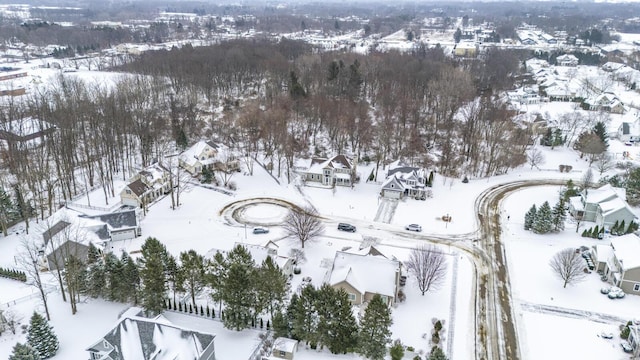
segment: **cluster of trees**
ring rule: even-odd
[[[358,323],[353,314],[349,296],[343,289],[337,290],[325,284],[321,288],[317,289],[310,285],[304,286],[299,295],[294,293],[285,312],[277,312],[273,318],[273,329],[276,336],[287,336],[305,342],[313,348],[322,348],[327,347],[333,354],[344,354],[350,352],[356,352],[370,359],[383,359],[386,352],[386,346],[390,341],[390,332],[389,328],[392,322],[389,307],[379,295],[375,295],[369,303],[362,318]]]
[[[638,224],[632,220],[627,227],[624,220],[620,221],[616,220],[614,224],[610,229],[610,234],[618,236],[632,233],[638,230]],[[593,228],[585,229],[582,234],[582,237],[601,238],[602,234],[606,231],[604,226],[600,228],[597,225]]]
[[[27,277],[25,273],[25,272],[13,269],[8,269],[0,267],[0,276],[9,278],[20,281],[25,282],[27,281]]]
[[[527,213],[525,213],[524,226],[524,230],[532,230],[538,234],[545,234],[551,232],[556,232],[564,230],[565,222],[566,218],[565,201],[562,196],[552,209],[546,200],[538,209],[534,203]]]
[[[51,326],[46,319],[36,312],[34,312],[31,318],[27,336],[27,344],[17,343],[14,347],[12,353],[9,357],[9,360],[34,360],[47,359],[53,357],[57,352],[59,348],[59,342]]]

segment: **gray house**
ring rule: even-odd
[[[611,250],[607,250],[596,248],[597,253],[593,255],[599,260],[598,267],[600,267],[600,260],[609,255],[606,261],[602,266],[604,275],[608,281],[621,288],[625,293],[629,294],[640,295],[640,237],[634,234],[627,234],[627,235],[611,238]]]
[[[387,178],[383,183],[381,189],[381,196],[388,198],[399,199],[407,197],[424,200],[426,199],[426,181],[421,169],[410,167],[398,167],[388,171]]]
[[[126,211],[90,216],[82,216],[85,218],[98,220],[102,222],[106,225],[102,231],[106,230],[106,234],[99,234],[101,239],[106,235],[109,240],[114,241],[132,239],[141,235],[141,229],[136,214],[136,210],[126,210]]]
[[[626,203],[626,191],[622,188],[617,188],[607,184],[595,189],[588,189],[584,191],[578,196],[569,199],[569,213],[578,220],[595,222],[600,227],[611,227],[616,221],[620,222],[624,220],[626,225],[636,217]]]
[[[168,359],[193,360],[215,360],[214,335],[195,331],[176,326],[160,315],[152,319],[142,317],[141,314],[129,316],[125,315],[117,325],[103,337],[87,349],[91,360],[145,360]]]

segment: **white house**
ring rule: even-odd
[[[356,162],[348,158],[344,155],[338,155],[330,159],[322,158],[313,158],[307,171],[303,173],[304,178],[306,182],[318,183],[324,186],[352,186],[356,180]]]
[[[212,167],[218,154],[218,146],[214,143],[210,141],[198,141],[198,142],[182,153],[179,157],[179,165],[193,176],[199,175],[204,167]]]
[[[143,170],[130,179],[130,181],[120,193],[121,201],[124,205],[139,207],[149,204],[163,195],[170,192],[170,171],[164,167],[161,163],[154,163]]]
[[[576,56],[569,54],[563,54],[565,55],[557,56],[556,61],[557,65],[562,66],[569,66],[574,67],[578,65],[579,61],[579,60]]]
[[[415,199],[426,200],[426,189],[424,173],[423,169],[411,167],[400,167],[390,170],[389,170],[387,179],[383,183],[381,187],[381,196],[394,199],[400,199],[406,197],[410,197]]]

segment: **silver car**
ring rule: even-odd
[[[406,226],[405,229],[409,231],[421,232],[422,230],[422,229],[421,225],[415,224],[410,224]]]

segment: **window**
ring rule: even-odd
[[[633,290],[637,292],[640,291],[640,283],[636,283],[634,286]]]
[[[281,350],[279,352],[281,357],[285,357],[286,355],[285,351]]]
[[[125,192],[127,195],[131,195],[131,190],[127,189],[126,188]]]
[[[349,298],[351,301],[355,301],[356,299],[356,295],[352,293],[349,293]]]

